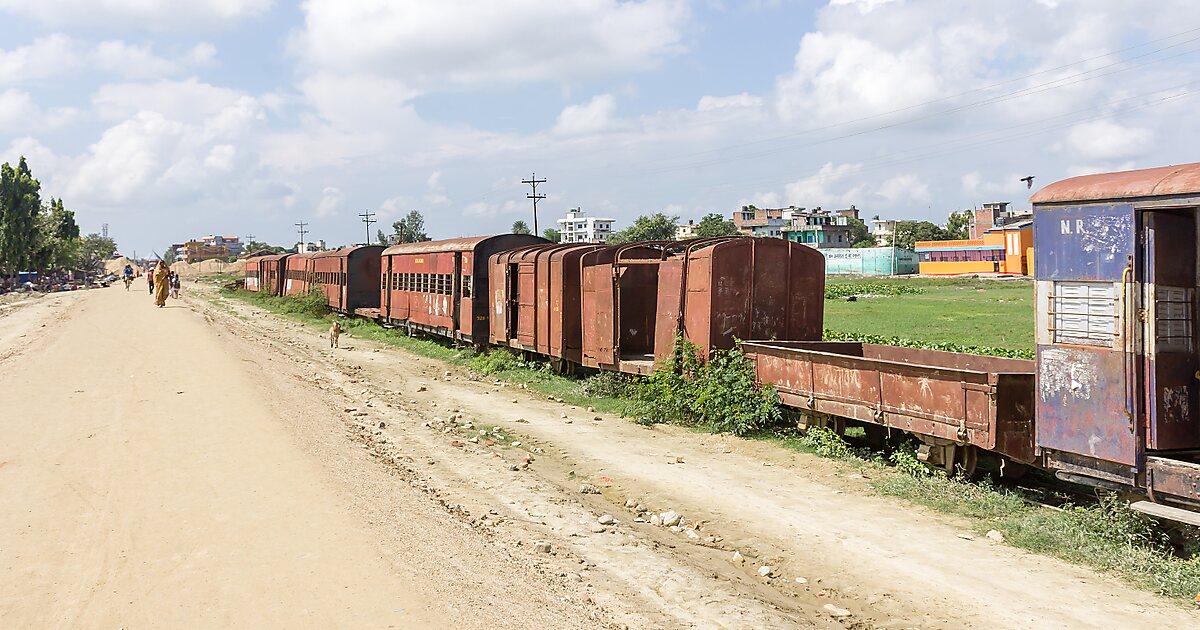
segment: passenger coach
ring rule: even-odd
[[[489,296],[488,258],[495,253],[528,245],[549,243],[544,239],[530,235],[505,234],[492,236],[474,237],[395,245],[383,251],[380,284],[380,317],[381,321],[480,345],[487,344],[489,328]]]

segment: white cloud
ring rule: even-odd
[[[40,116],[40,110],[27,92],[14,89],[10,89],[0,93],[0,128],[6,129],[19,128],[27,125],[30,120]]]
[[[50,24],[98,25],[127,27],[131,25],[152,29],[190,29],[202,26],[231,22],[264,13],[271,5],[271,0],[164,0],[0,0],[0,11],[33,19]]]
[[[914,174],[908,173],[894,176],[884,181],[875,192],[893,206],[899,205],[908,206],[930,202],[932,198],[929,186]]]
[[[758,96],[751,95],[747,93],[742,93],[737,95],[725,96],[702,96],[699,101],[697,107],[697,112],[705,112],[736,109],[752,108],[757,109],[763,105],[763,99]]]
[[[558,116],[553,131],[560,135],[580,135],[597,133],[609,126],[613,114],[616,108],[615,98],[610,94],[604,94],[593,97],[587,104],[566,106]]]
[[[424,198],[426,202],[432,205],[444,205],[449,202],[449,198],[446,194],[445,188],[441,182],[441,171],[435,171],[427,178],[426,185],[428,190]]]
[[[479,86],[543,80],[567,80],[652,67],[664,58],[682,51],[682,30],[690,14],[685,0],[643,0],[631,3],[614,0],[511,0],[503,3],[490,0],[461,0],[454,2],[396,2],[389,0],[310,0],[304,4],[305,26],[292,37],[292,48],[311,68],[340,74],[363,73],[392,78],[420,90],[441,86]]]
[[[215,46],[205,43],[198,44],[177,60],[168,59],[155,53],[149,44],[137,45],[119,40],[110,40],[92,44],[58,33],[36,39],[29,44],[6,50],[0,50],[0,84],[17,84],[79,74],[88,71],[104,75],[138,80],[164,77],[178,74],[187,66],[201,66],[210,63],[216,52]]]
[[[1125,158],[1139,155],[1151,146],[1154,135],[1151,129],[1136,127],[1127,127],[1109,120],[1098,120],[1073,126],[1067,134],[1067,144],[1083,158],[1103,160]]]
[[[214,85],[191,78],[183,81],[167,80],[153,82],[108,84],[100,87],[92,97],[92,103],[97,114],[106,118],[124,118],[141,111],[150,111],[185,120],[194,121],[205,119],[238,103],[245,95],[237,90]]]
[[[328,217],[337,213],[342,207],[344,196],[341,190],[336,187],[327,186],[321,191],[321,196],[315,209],[317,217]]]

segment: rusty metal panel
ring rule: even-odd
[[[1200,464],[1182,461],[1161,457],[1150,456],[1146,458],[1147,478],[1147,486],[1152,495],[1166,494],[1194,501],[1200,501]]]
[[[1121,376],[1126,368],[1124,354],[1106,349],[1077,346],[1039,346],[1037,350],[1037,443],[1039,447],[1079,454],[1132,466],[1137,464],[1138,448],[1135,423],[1126,413],[1126,394]]]
[[[759,381],[775,385],[786,405],[976,445],[1025,462],[1033,461],[1033,448],[1027,431],[1032,411],[1033,362],[866,344],[835,342],[749,342],[744,346],[755,362]]]
[[[490,256],[488,262],[488,274],[490,287],[489,336],[490,342],[495,345],[507,346],[509,338],[506,313],[507,314],[508,293],[505,279],[508,265],[508,253],[501,252]]]
[[[1080,206],[1039,208],[1034,215],[1036,274],[1038,280],[1119,281],[1134,252],[1134,218],[1132,204]]]
[[[581,261],[584,255],[605,247],[595,244],[561,246],[549,253],[549,278],[550,294],[548,302],[550,312],[548,316],[548,340],[546,352],[551,356],[562,358],[577,363],[582,363],[583,333],[582,288],[582,272]]]
[[[537,322],[537,283],[536,266],[529,256],[520,256],[517,263],[517,292],[516,299],[518,312],[517,317],[517,338],[522,347],[526,349],[532,349],[535,343]]]
[[[685,259],[680,256],[663,261],[659,266],[658,272],[657,320],[654,344],[654,357],[656,361],[663,361],[669,358],[674,348],[675,339],[681,328],[681,313],[683,298],[683,274]]]
[[[607,248],[585,254],[581,260],[581,303],[583,331],[582,361],[585,366],[591,367],[612,366],[616,364],[614,349],[615,332],[614,323],[613,271],[612,262],[615,248]]]

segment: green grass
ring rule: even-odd
[[[466,367],[482,375],[512,383],[525,385],[530,389],[562,400],[567,403],[609,413],[621,413],[627,401],[618,396],[596,395],[595,379],[609,379],[602,375],[579,378],[558,375],[551,372],[549,364],[542,361],[524,361],[515,353],[501,348],[478,353],[473,347],[455,348],[449,340],[433,337],[409,336],[401,329],[384,327],[373,321],[359,318],[341,318],[344,332],[350,339],[366,339],[423,356]],[[239,300],[324,331],[337,316],[327,310],[321,297],[280,297],[239,289],[222,288],[220,293],[223,298]]]
[[[1177,528],[1174,541],[1169,540],[1163,529],[1151,519],[1132,510],[1125,500],[1112,495],[1086,505],[1064,504],[1059,510],[1037,503],[1046,496],[1019,488],[995,485],[988,479],[975,483],[930,472],[917,462],[911,448],[901,448],[887,457],[881,453],[851,446],[827,430],[814,429],[804,433],[784,429],[755,436],[780,447],[841,461],[866,474],[872,489],[880,495],[892,497],[965,519],[974,535],[983,536],[992,529],[1002,533],[1007,544],[1043,555],[1052,556],[1114,575],[1137,587],[1171,598],[1192,600],[1200,591],[1200,529],[1189,527]],[[1061,501],[1066,495],[1051,495]]]
[[[928,472],[908,448],[886,455],[849,445],[827,431],[813,430],[803,434],[791,429],[760,432],[746,436],[786,449],[832,458],[865,473],[874,492],[964,519],[974,534],[981,536],[994,529],[1003,533],[1007,544],[1037,553],[1056,557],[1123,578],[1130,584],[1171,598],[1190,599],[1200,592],[1200,532],[1193,528],[1180,529],[1182,544],[1170,544],[1162,530],[1144,516],[1132,511],[1124,500],[1111,499],[1084,506],[1065,505],[1061,511],[1034,504],[1041,496],[1015,488],[969,482]],[[608,372],[581,379],[554,375],[545,362],[524,360],[517,354],[501,348],[478,354],[472,349],[455,349],[442,340],[409,337],[397,329],[385,329],[372,321],[343,318],[351,337],[367,339],[468,368],[484,376],[527,385],[531,389],[578,406],[591,406],[603,412],[623,413],[628,405],[628,378]],[[879,298],[879,304],[892,303],[905,317],[893,314],[892,328],[877,328],[867,334],[900,335],[920,339],[922,329],[931,332],[923,340],[947,343],[981,343],[1014,347],[1009,326],[980,331],[960,322],[953,324],[958,336],[939,336],[925,326],[923,309],[967,305],[967,311],[994,312],[1031,323],[1032,289],[1029,283],[962,280],[888,280],[879,282],[915,282],[925,293]],[[250,303],[274,313],[324,330],[333,318],[318,300],[275,297],[224,288],[222,296]],[[826,303],[829,312],[849,306],[851,315],[841,314],[841,323],[871,320],[852,310],[875,300],[841,304],[831,300]]]
[[[920,288],[921,293],[864,298],[850,303],[841,298],[825,300],[825,328],[836,332],[901,337],[915,341],[992,347],[1031,352],[1034,346],[1034,307],[1033,282],[1026,280],[1015,280],[908,278],[871,278],[868,282],[874,285]],[[865,282],[861,279],[827,278],[832,291],[837,292],[836,285]]]

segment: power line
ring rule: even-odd
[[[536,178],[536,173],[532,173],[530,180],[521,180],[521,183],[532,185],[533,194],[527,194],[527,199],[531,199],[533,203],[533,232],[535,235],[539,234],[538,229],[537,207],[538,201],[546,198],[546,194],[537,194],[537,184],[548,182],[544,178],[540,180]]]
[[[310,232],[305,229],[308,223],[302,221],[295,224],[298,228],[298,232],[300,236],[300,247],[297,253],[302,253],[306,250],[306,246],[305,235]]]
[[[366,239],[363,245],[371,245],[370,226],[373,223],[377,223],[378,221],[374,219],[375,213],[370,212],[369,210],[365,210],[364,213],[359,214],[358,216],[362,217],[362,222],[366,223]]]

